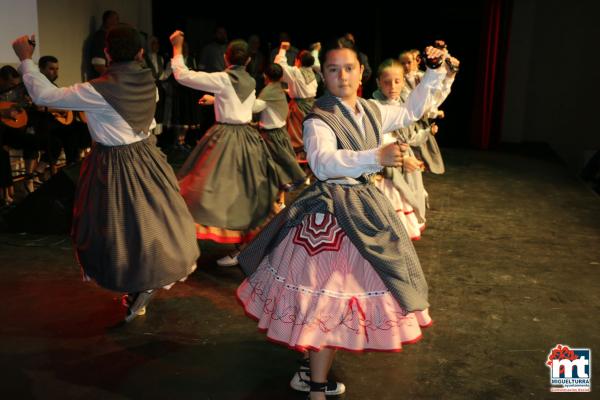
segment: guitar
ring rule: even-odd
[[[69,110],[65,110],[50,108],[43,106],[37,106],[37,110],[43,113],[48,113],[53,116],[55,120],[63,125],[68,125],[72,123],[74,119],[73,111]]]
[[[0,120],[6,125],[12,128],[18,129],[26,126],[28,121],[28,117],[23,105],[18,103],[12,102],[0,102]]]

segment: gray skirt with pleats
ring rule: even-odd
[[[263,224],[271,214],[278,193],[279,181],[275,164],[263,139],[255,128],[248,125],[233,125],[217,123],[210,129],[192,151],[179,171],[178,176],[182,195],[196,223],[204,226],[244,231],[250,230]]]
[[[306,180],[306,175],[302,169],[298,162],[287,131],[285,127],[273,129],[263,129],[261,132],[273,159],[277,166],[277,171],[279,178],[281,184],[296,183]]]
[[[193,272],[199,251],[196,239],[194,222],[181,195],[173,169],[166,163],[166,158],[155,145],[156,139],[152,136],[144,140],[132,144],[119,146],[106,146],[96,143],[83,163],[77,187],[73,214],[72,237],[78,261],[86,274],[107,289],[122,292],[135,292],[159,288],[181,279]]]

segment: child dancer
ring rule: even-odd
[[[321,63],[328,93],[319,99],[304,123],[304,143],[308,161],[318,180],[272,220],[239,256],[240,264],[248,276],[236,293],[246,312],[258,320],[260,329],[266,331],[268,338],[294,349],[310,353],[309,389],[311,399],[324,399],[327,392],[343,393],[343,385],[326,380],[336,349],[356,351],[399,351],[403,343],[417,342],[421,337],[421,328],[432,323],[428,313],[427,285],[412,243],[388,200],[372,183],[372,175],[386,166],[400,167],[403,159],[398,143],[382,145],[382,132],[393,131],[414,122],[431,106],[433,90],[440,87],[446,72],[443,68],[428,72],[405,105],[381,105],[356,97],[363,70],[357,52],[349,41],[339,39],[324,46]],[[430,58],[444,55],[440,49],[428,48]]]
[[[315,73],[312,68],[315,60],[310,51],[304,50],[298,53],[293,67],[287,65],[286,52],[290,45],[290,42],[282,42],[280,48],[279,52],[275,58],[275,62],[283,67],[283,82],[288,83],[288,93],[291,100],[289,104],[289,110],[287,122],[287,129],[294,149],[300,159],[304,159],[303,152],[302,123],[305,117],[312,107],[317,90],[318,84]]]
[[[153,128],[157,91],[151,71],[141,66],[143,52],[140,33],[130,26],[121,25],[107,32],[105,53],[110,64],[104,75],[92,81],[58,89],[42,75],[31,59],[33,52],[32,40],[25,35],[14,42],[13,47],[21,62],[24,82],[34,102],[48,107],[86,111],[89,129],[95,144],[83,163],[76,190],[73,214],[72,236],[77,258],[86,276],[95,280],[100,285],[111,290],[130,293],[126,303],[129,307],[126,322],[144,313],[146,305],[157,288],[169,287],[175,282],[185,278],[194,271],[199,252],[195,237],[193,220],[180,194],[175,176],[164,156],[155,145],[155,137],[148,132]]]
[[[182,195],[197,224],[197,238],[212,240],[216,242],[240,245],[250,239],[267,220],[273,210],[279,186],[275,165],[263,140],[257,130],[249,125],[252,118],[252,108],[255,102],[255,81],[244,69],[249,60],[247,43],[242,40],[234,40],[228,45],[225,56],[227,67],[226,71],[210,73],[190,71],[183,62],[182,51],[184,37],[182,31],[176,31],[171,36],[173,51],[172,67],[174,76],[179,83],[194,89],[214,93],[214,100],[216,124],[205,134],[191,153],[178,173]],[[219,265],[235,265],[238,259],[231,255],[220,260]]]
[[[419,145],[413,147],[416,156],[425,162],[428,170],[436,174],[443,174],[445,169],[440,149],[435,138],[438,129],[437,125],[430,119],[440,118],[444,118],[444,113],[438,109],[450,92],[450,88],[455,78],[455,72],[451,72],[445,80],[441,89],[435,92],[435,104],[423,117],[418,123],[421,129],[428,129],[430,133],[425,141]],[[419,63],[417,59],[418,51],[413,50],[401,53],[399,58],[404,70],[405,85],[402,89],[401,96],[402,101],[405,101],[410,94],[422,79],[424,72],[419,69]],[[458,66],[459,62],[454,58],[450,57],[453,64]]]
[[[380,179],[376,180],[375,185],[384,193],[391,203],[405,227],[410,238],[416,240],[421,237],[421,233],[425,226],[425,210],[426,194],[423,184],[421,168],[423,163],[415,158],[410,146],[418,146],[427,140],[429,133],[427,129],[422,129],[416,124],[411,124],[409,127],[383,134],[383,144],[395,142],[403,143],[403,168],[385,168]],[[399,104],[401,91],[404,84],[403,68],[399,61],[387,59],[379,67],[377,73],[377,80],[378,90],[372,95],[379,104]]]
[[[305,181],[306,176],[296,159],[288,133],[285,127],[288,110],[288,104],[284,90],[280,81],[283,75],[283,70],[280,65],[273,63],[268,66],[264,74],[266,86],[261,92],[253,108],[253,113],[260,113],[259,126],[263,137],[277,166],[281,187],[288,190]],[[283,192],[280,192],[280,204],[283,204]]]

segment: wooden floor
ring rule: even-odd
[[[423,238],[415,244],[430,286],[430,304],[435,324],[424,332],[423,340],[396,354],[371,353],[360,355],[340,352],[333,366],[333,376],[347,384],[345,399],[554,399],[545,358],[556,344],[600,350],[600,200],[590,191],[554,159],[513,153],[446,150],[447,172],[444,176],[426,176],[425,182],[432,204]],[[287,387],[299,355],[267,341],[237,303],[233,293],[244,277],[238,267],[220,268],[213,262],[228,249],[204,242],[198,270],[185,282],[159,294],[150,305],[147,315],[126,326],[119,324],[125,314],[118,295],[81,281],[67,235],[37,235],[0,232],[0,374],[4,399],[305,399]],[[600,390],[594,377],[593,393],[576,395],[577,399],[592,398]]]

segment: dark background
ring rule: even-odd
[[[483,2],[475,2],[467,5],[444,1],[403,3],[381,7],[369,7],[368,3],[339,3],[339,7],[323,6],[318,3],[300,7],[295,2],[259,8],[241,8],[237,5],[207,6],[200,2],[196,5],[182,1],[153,0],[153,20],[154,32],[161,42],[161,52],[171,51],[168,36],[176,29],[184,30],[192,53],[199,55],[203,45],[210,41],[215,27],[225,26],[229,40],[240,38],[247,39],[252,33],[260,36],[262,49],[265,55],[278,46],[279,32],[285,31],[290,34],[292,44],[300,49],[307,48],[309,44],[352,32],[361,51],[367,54],[374,75],[366,86],[363,97],[369,97],[376,88],[375,72],[380,62],[388,57],[397,57],[401,51],[413,48],[423,48],[437,38],[445,39],[453,55],[461,60],[461,69],[448,99],[441,108],[446,112],[446,119],[440,122],[440,132],[438,140],[442,146],[463,146],[469,143],[472,112],[476,98],[476,85],[478,62],[480,55],[480,41],[483,24]]]

